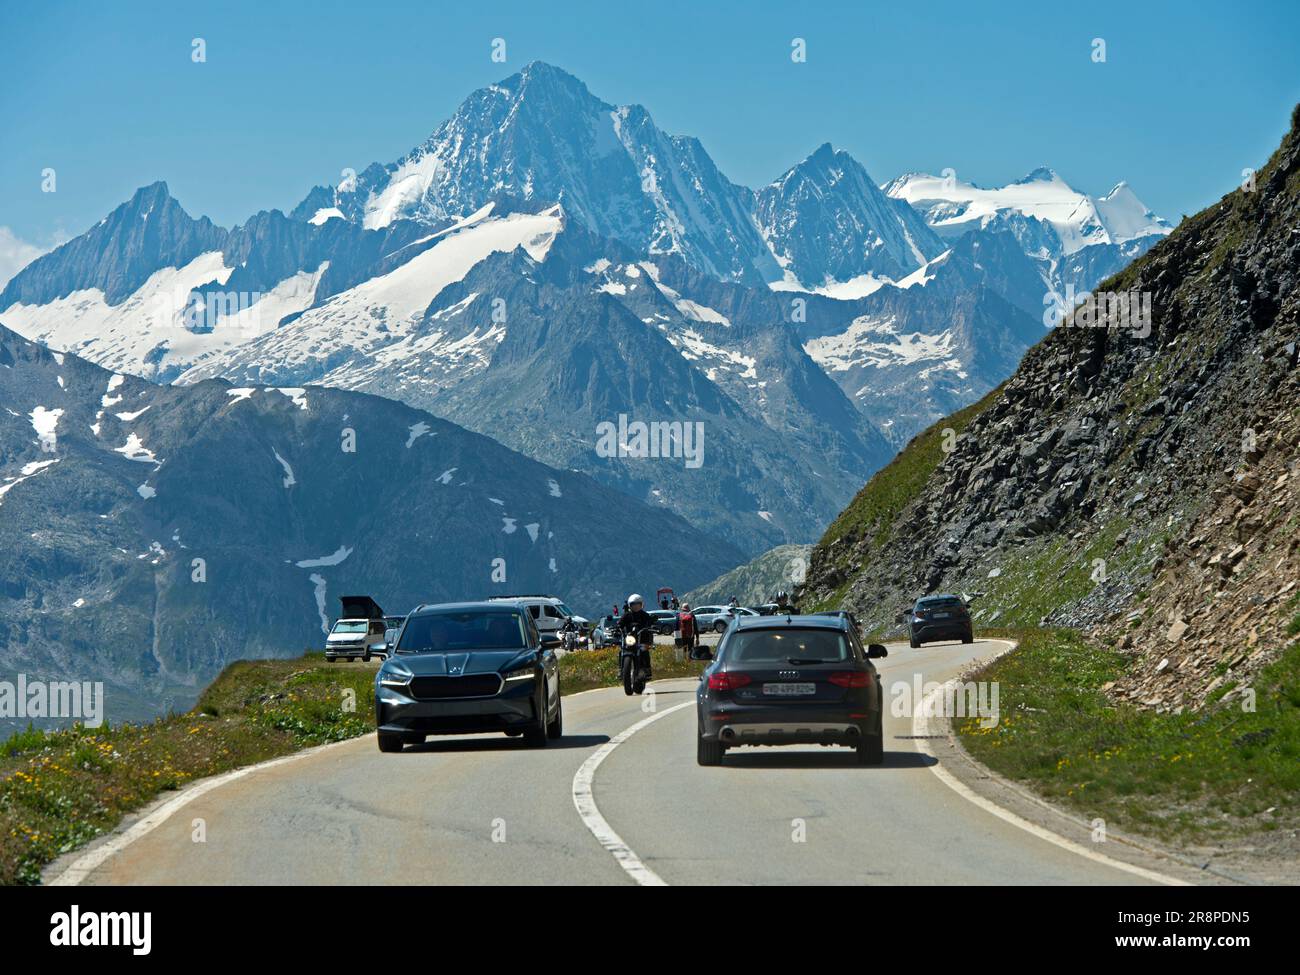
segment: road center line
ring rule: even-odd
[[[680,709],[694,705],[694,700],[681,703],[651,715],[627,728],[596,750],[575,773],[572,785],[573,802],[583,823],[602,845],[637,884],[644,886],[667,886],[666,882],[642,862],[613,829],[597,808],[593,793],[594,775],[598,767],[617,747],[646,726]]]

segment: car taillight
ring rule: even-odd
[[[749,684],[753,681],[748,675],[741,673],[724,673],[714,673],[709,677],[708,684],[709,689],[722,691],[735,690]]]
[[[837,672],[830,675],[829,681],[838,686],[846,688],[863,688],[871,686],[871,677],[869,672],[864,671],[856,672]]]

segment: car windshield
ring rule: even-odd
[[[368,629],[368,621],[337,621],[332,632],[336,634],[349,634],[366,633]]]
[[[521,614],[514,612],[477,611],[435,613],[413,617],[407,620],[396,650],[400,653],[424,653],[463,652],[488,649],[521,649],[527,646],[525,625]]]
[[[787,629],[755,630],[733,632],[723,655],[727,663],[785,663],[795,660],[804,662],[843,661],[850,659],[849,645],[843,634],[832,630],[811,629],[803,630]]]
[[[575,615],[564,603],[556,603],[555,608],[564,616],[573,616]]]

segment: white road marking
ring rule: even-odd
[[[90,874],[110,858],[159,827],[179,810],[204,794],[253,772],[300,759],[324,749],[344,746],[358,740],[352,738],[341,741],[328,743],[275,759],[237,769],[191,785],[132,825],[79,857],[53,879],[46,882],[50,886],[74,886],[83,883]],[[589,690],[563,695],[568,699],[603,690],[608,688],[593,688]]]
[[[107,860],[160,826],[179,810],[205,794],[256,771],[297,761],[323,749],[357,741],[353,738],[315,747],[261,763],[233,770],[192,785],[136,822],[129,828],[79,857],[60,874],[48,882],[48,886],[75,886],[83,883],[90,874]]]
[[[960,683],[957,679],[952,679],[930,692],[913,714],[913,732],[916,748],[936,761],[928,767],[942,782],[959,795],[987,812],[1043,840],[1091,861],[1161,884],[1173,886],[1193,886],[1188,882],[1112,858],[1059,835],[1021,817],[973,791],[944,768],[928,743],[928,737],[935,733],[947,734],[947,728],[931,728],[929,715],[932,700],[949,688]],[[1009,651],[1016,645],[1007,641],[988,641],[1006,643]]]
[[[580,767],[573,778],[572,793],[575,807],[584,824],[602,845],[639,886],[667,886],[666,882],[642,862],[613,829],[597,808],[592,789],[594,775],[600,764],[620,745],[641,729],[675,711],[694,705],[695,701],[687,701],[656,713],[632,725],[600,747]]]

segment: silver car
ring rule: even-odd
[[[722,605],[711,605],[698,607],[693,611],[699,632],[703,632],[710,629],[720,634],[724,632],[733,620],[738,617],[752,617],[760,615],[749,609],[742,607],[733,607]]]

